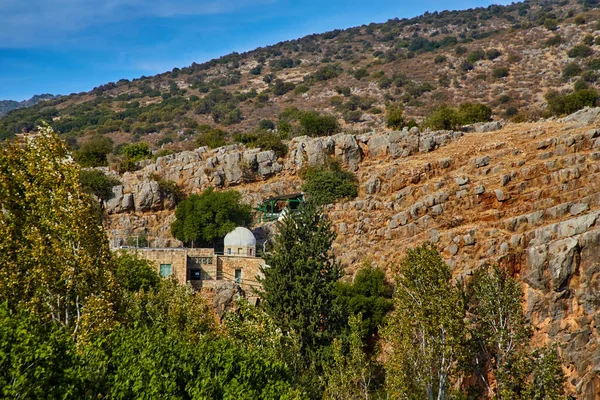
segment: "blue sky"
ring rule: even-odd
[[[23,100],[40,93],[66,94],[90,90],[95,86],[124,78],[130,79],[154,74],[189,65],[194,61],[199,63],[235,51],[240,52],[311,34],[376,22],[383,22],[391,18],[413,17],[427,11],[468,8],[493,4],[506,4],[506,1],[464,0],[451,2],[435,0],[409,1],[367,0],[72,0],[0,0],[0,99]]]

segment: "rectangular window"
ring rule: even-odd
[[[239,284],[241,284],[242,280],[242,270],[240,269],[235,269],[235,282]]]
[[[227,254],[230,255],[232,254],[232,249],[230,248],[227,249]]]
[[[238,254],[242,254],[243,253],[243,249],[242,248],[238,248]]]
[[[171,275],[172,273],[172,269],[171,264],[160,264],[160,276],[163,277],[167,277]]]

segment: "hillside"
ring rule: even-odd
[[[155,76],[104,84],[87,93],[73,94],[29,108],[15,111],[0,120],[0,138],[32,129],[42,121],[47,121],[67,138],[74,149],[97,134],[112,138],[114,152],[118,153],[119,144],[144,140],[163,154],[191,149],[202,143],[217,145],[229,142],[246,140],[242,134],[276,127],[279,135],[284,139],[308,132],[300,111],[313,110],[332,116],[337,122],[316,120],[318,134],[387,128],[386,109],[402,109],[406,124],[411,118],[421,124],[436,106],[442,104],[481,103],[491,107],[493,119],[534,120],[541,115],[566,113],[596,102],[600,59],[599,13],[594,2],[542,2],[533,1],[507,6],[493,6],[462,11],[428,13],[412,19],[392,19],[386,22],[313,35],[240,54],[236,53]],[[581,98],[561,98],[550,110],[544,97],[550,90],[567,93],[574,90],[589,89]]]
[[[35,95],[30,99],[19,102],[12,100],[0,100],[0,117],[14,110],[22,108],[29,107],[33,106],[37,104],[41,101],[54,99],[58,97],[50,94],[44,94],[40,95]]]
[[[303,182],[297,173],[306,166],[323,164],[328,156],[337,156],[349,170],[354,170],[360,184],[358,198],[333,204],[327,211],[338,234],[334,249],[349,278],[367,259],[385,268],[391,276],[407,248],[426,242],[433,243],[439,250],[457,278],[470,275],[479,265],[494,264],[504,266],[521,284],[525,294],[524,310],[535,327],[534,341],[539,344],[558,342],[568,377],[569,392],[578,398],[595,399],[599,390],[597,370],[600,362],[598,347],[598,272],[600,248],[600,129],[600,108],[586,110],[566,119],[517,124],[510,123],[503,127],[482,124],[473,132],[445,131],[422,133],[415,129],[389,133],[341,134],[326,138],[302,137],[292,140],[288,157],[279,160],[272,152],[235,145],[212,150],[202,148],[148,161],[141,170],[118,177],[124,185],[114,187],[115,197],[106,204],[108,215],[106,226],[111,238],[147,237],[152,247],[180,245],[170,234],[170,225],[174,218],[173,203],[160,184],[160,180],[175,181],[189,194],[211,186],[229,187],[241,192],[245,200],[256,207],[265,198],[299,191]],[[267,226],[256,231],[259,235]]]

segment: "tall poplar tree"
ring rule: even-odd
[[[394,297],[395,312],[391,316],[385,331],[388,352],[386,366],[387,376],[386,383],[390,397],[400,399],[432,399],[442,400],[448,398],[449,388],[457,368],[457,362],[464,352],[466,328],[464,323],[465,311],[462,291],[452,283],[450,270],[435,248],[425,245],[408,251],[405,259],[401,262],[396,281],[396,291]]]

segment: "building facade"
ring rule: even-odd
[[[174,276],[177,281],[184,285],[189,285],[198,290],[205,289],[213,289],[218,281],[227,281],[236,282],[250,296],[259,286],[258,278],[261,274],[261,269],[265,264],[263,259],[256,257],[256,241],[252,232],[245,228],[237,228],[225,237],[225,254],[218,254],[211,248],[129,248],[128,251],[134,251],[142,258],[154,263],[161,277]]]

